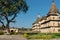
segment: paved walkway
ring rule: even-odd
[[[0,40],[28,40],[25,38],[23,37],[25,36],[19,35],[0,35]]]

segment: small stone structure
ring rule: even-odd
[[[18,30],[19,29],[14,28],[10,28],[10,32],[16,32],[17,34]]]
[[[12,32],[18,33],[18,29],[16,28],[10,28],[9,31]],[[2,32],[7,33],[8,33],[8,30],[7,29]]]

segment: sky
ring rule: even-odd
[[[29,8],[29,9],[26,14],[22,13],[18,14],[18,16],[16,18],[16,23],[11,23],[10,26],[12,27],[16,27],[23,28],[21,27],[28,28],[32,28],[32,23],[36,20],[37,16],[38,15],[42,16],[41,17],[46,15],[49,11],[52,3],[52,0],[26,0],[27,4]],[[54,0],[56,5],[60,12],[60,0]]]

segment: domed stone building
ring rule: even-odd
[[[41,18],[39,17],[38,16],[36,20],[32,25],[32,31],[36,32],[35,31],[37,32],[38,30],[38,32],[47,33],[56,33],[60,32],[60,13],[57,7],[56,6],[54,1],[52,1],[52,4],[50,9],[47,15]]]

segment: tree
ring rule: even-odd
[[[26,1],[27,0],[0,0],[0,22],[3,24],[1,25],[7,27],[5,28],[9,30],[9,25],[11,22],[15,22],[15,20],[14,20],[16,17],[19,11],[21,12],[25,12],[25,14],[28,9],[28,7]],[[6,20],[6,26],[5,26],[3,21]]]

